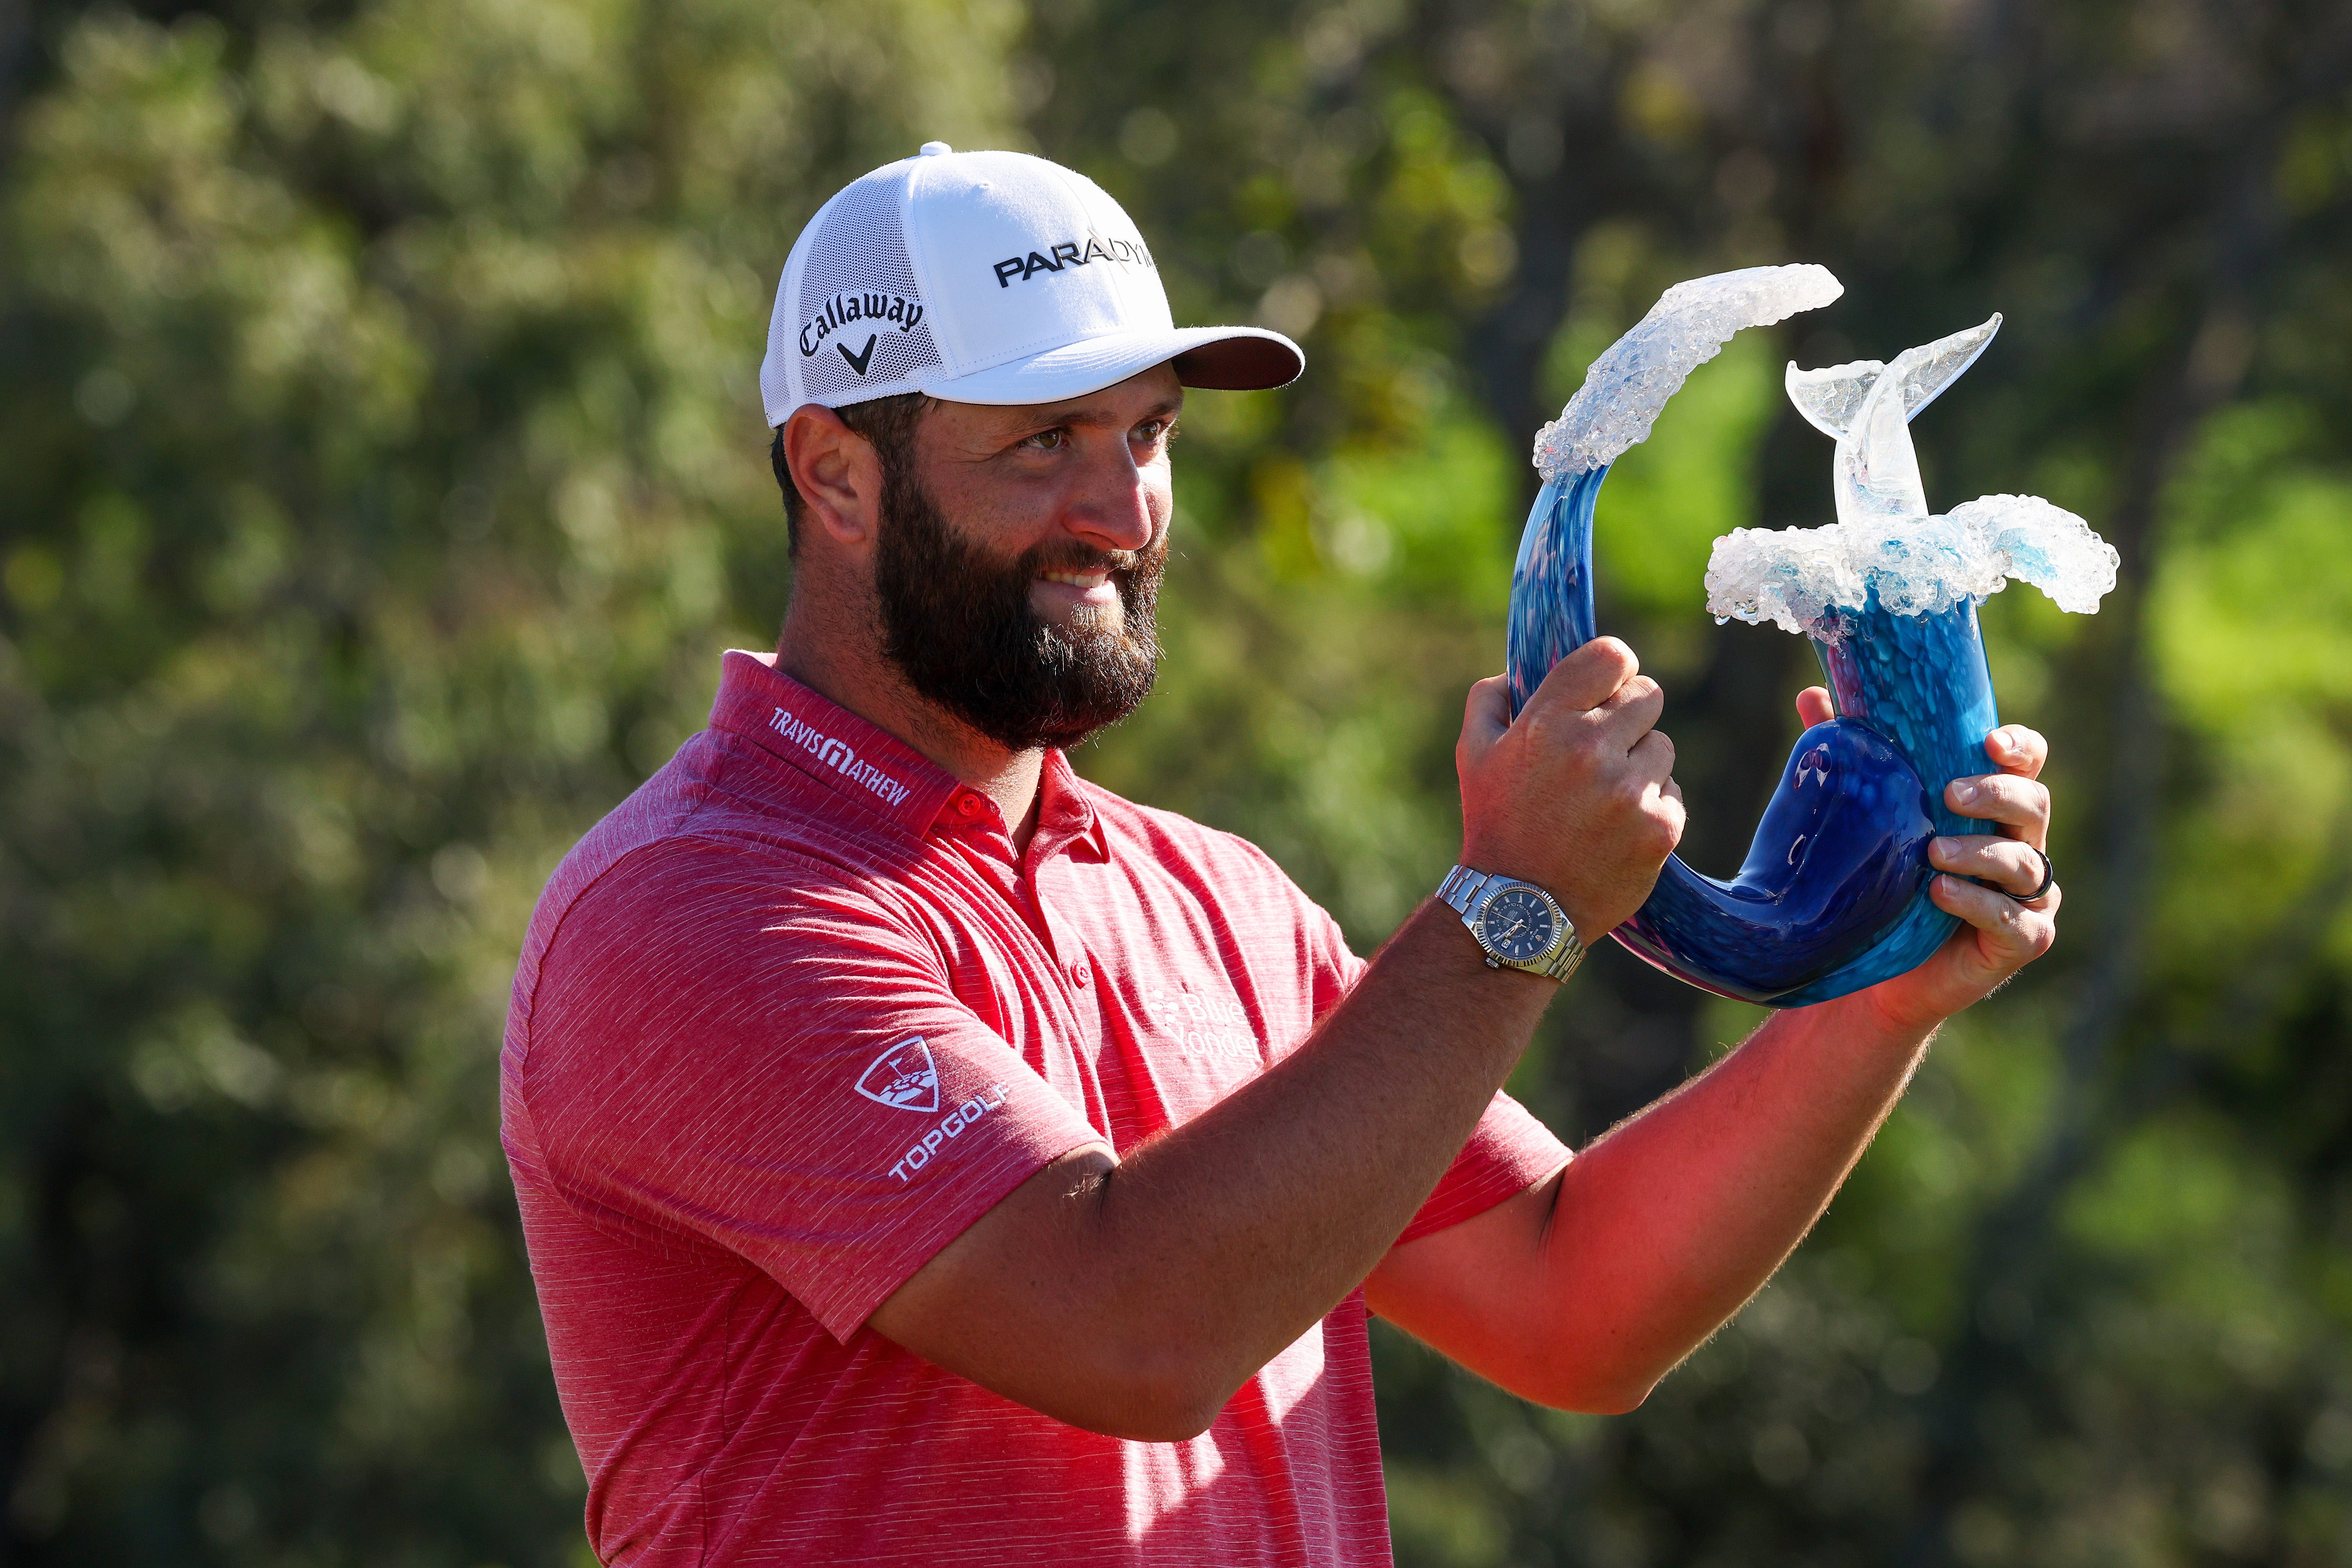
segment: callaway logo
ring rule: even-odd
[[[852,746],[814,729],[787,710],[776,706],[772,711],[771,728],[787,741],[815,755],[819,760],[895,805],[906,798],[910,787],[859,759]]]
[[[922,1113],[937,1112],[940,1102],[940,1083],[937,1068],[924,1038],[915,1036],[887,1049],[866,1068],[856,1086],[856,1093],[883,1105]]]
[[[1108,239],[1090,234],[1084,240],[1054,245],[1049,255],[1032,250],[1025,258],[1015,256],[995,263],[993,268],[1000,289],[1009,288],[1010,281],[1018,279],[1024,281],[1040,270],[1058,273],[1066,266],[1084,266],[1100,258],[1157,269],[1150,253],[1139,240]]]
[[[920,302],[890,293],[846,291],[834,294],[801,330],[798,342],[803,358],[814,356],[830,336],[853,323],[867,321],[909,333],[925,313]],[[834,346],[857,376],[866,376],[880,331],[866,331],[863,346],[854,351],[847,345],[854,333],[847,333]]]

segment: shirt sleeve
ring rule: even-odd
[[[1549,1177],[1570,1163],[1571,1152],[1552,1131],[1508,1094],[1497,1091],[1465,1144],[1398,1240],[1402,1243],[1458,1225]],[[1316,969],[1315,981],[1318,1016],[1353,987],[1370,965],[1350,951],[1335,920],[1294,886],[1292,889],[1309,934],[1306,946]]]
[[[923,1263],[1041,1166],[1102,1136],[951,991],[935,952],[870,898],[796,864],[730,845],[673,838],[628,855],[572,906],[549,947],[531,1008],[520,1089],[551,1184],[584,1215],[653,1247],[717,1244],[775,1277],[837,1339],[845,1339]]]
[[[1401,1244],[1463,1223],[1551,1176],[1570,1162],[1570,1151],[1550,1130],[1507,1094],[1497,1091],[1463,1149],[1399,1238]]]

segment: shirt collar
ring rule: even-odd
[[[741,736],[845,798],[919,837],[928,832],[950,803],[970,795],[976,805],[985,798],[888,733],[773,668],[775,655],[738,649],[723,655],[721,679],[711,714],[711,726]],[[1060,748],[1048,748],[1042,762],[1038,825],[1029,847],[1034,863],[1076,844],[1089,847],[1099,860],[1109,858],[1102,821],[1089,795]]]
[[[891,735],[774,669],[774,655],[731,649],[723,656],[721,679],[711,714],[711,726],[747,739],[851,803],[920,837],[960,786],[953,777]]]
[[[1098,858],[1108,858],[1099,815],[1091,798],[1061,749],[1046,750],[1041,770],[1038,822],[1029,853],[1038,863],[1070,845],[1089,845]]]

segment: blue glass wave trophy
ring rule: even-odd
[[[1908,423],[1976,361],[2000,325],[1997,315],[1983,324],[1880,361],[1786,373],[1787,394],[1806,419],[1832,440],[1836,521],[1816,529],[1741,529],[1717,541],[1706,574],[1710,610],[1720,618],[1774,622],[1813,641],[1836,713],[1800,736],[1736,877],[1709,879],[1670,858],[1648,902],[1613,935],[1649,963],[1709,992],[1787,1007],[1829,1000],[1906,972],[1930,956],[1958,923],[1928,900],[1930,837],[1984,830],[1941,804],[1951,779],[1992,771],[1981,742],[1998,721],[1976,609],[2013,577],[2035,584],[2064,610],[2090,614],[2115,582],[2117,556],[2081,519],[2035,497],[1988,496],[1935,516],[1928,513]],[[1522,535],[1510,600],[1508,670],[1515,714],[1558,659],[1595,636],[1591,543],[1596,503],[1612,461],[1646,437],[1658,413],[1688,375],[1738,331],[1831,303],[1843,287],[1820,266],[1748,268],[1678,284],[1591,367],[1581,388],[1537,439],[1536,464],[1545,481]]]

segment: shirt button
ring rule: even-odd
[[[971,794],[960,795],[957,801],[957,809],[961,816],[969,817],[977,816],[981,808],[979,799]]]
[[[1081,962],[1073,965],[1071,972],[1074,982],[1081,987],[1090,984],[1091,973],[1087,963]]]

